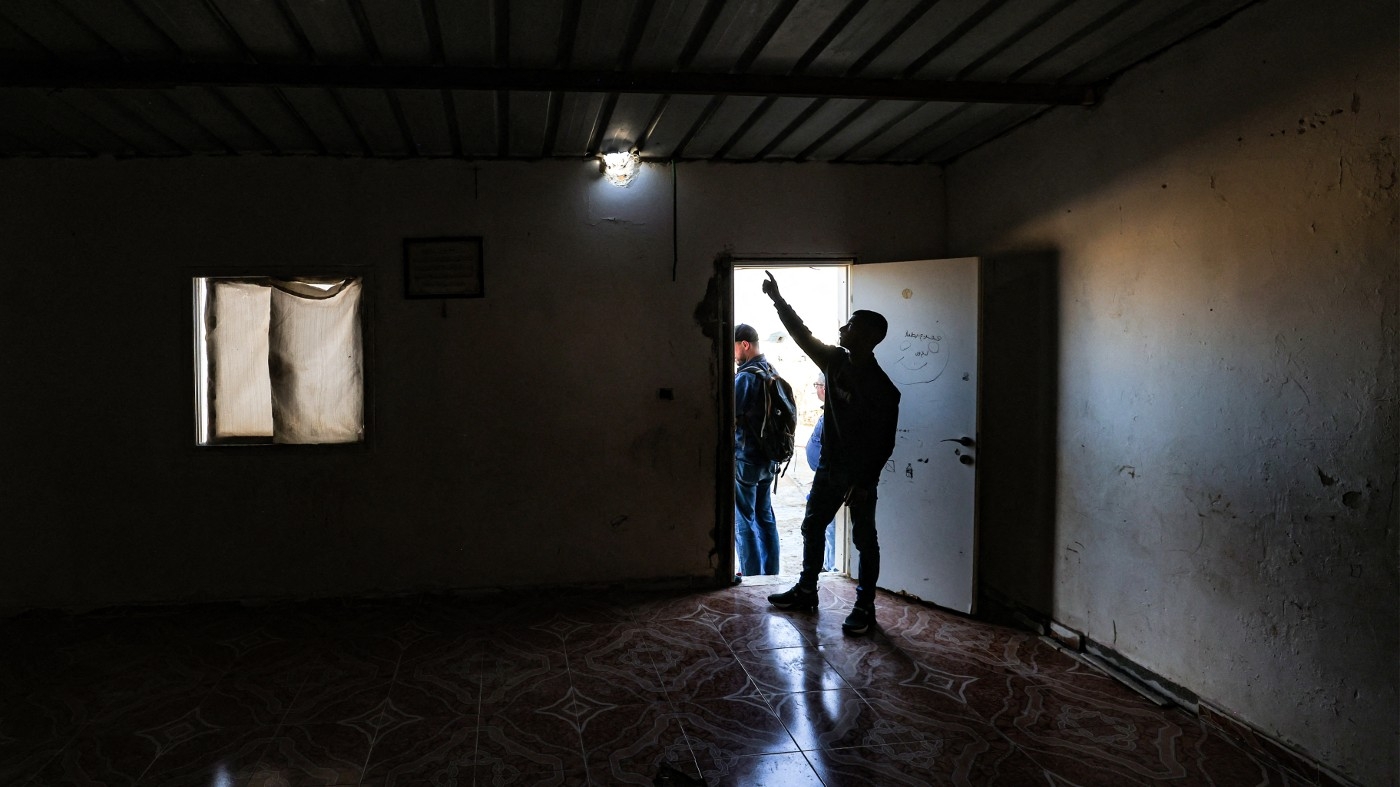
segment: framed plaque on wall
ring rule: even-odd
[[[484,272],[482,252],[482,238],[478,235],[457,237],[409,238],[404,240],[405,298],[475,298],[484,296]]]

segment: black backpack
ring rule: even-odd
[[[742,370],[759,378],[763,395],[763,408],[753,407],[746,415],[745,427],[746,439],[753,440],[761,455],[773,463],[782,464],[790,460],[794,452],[797,417],[793,390],[789,383],[774,372],[767,371],[760,367],[753,367]]]

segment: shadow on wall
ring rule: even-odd
[[[984,590],[1048,616],[1053,612],[1058,374],[1058,325],[1059,253],[1054,251],[1013,253],[983,258],[982,408],[980,416],[979,529],[979,576]]]

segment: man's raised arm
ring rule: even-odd
[[[824,371],[831,353],[840,352],[839,348],[825,344],[818,340],[805,325],[797,313],[782,297],[777,283],[771,272],[765,271],[768,278],[762,283],[762,290],[773,302],[781,321],[794,342]]]

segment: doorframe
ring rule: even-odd
[[[716,362],[720,380],[729,383],[718,385],[716,393],[719,399],[720,431],[716,461],[716,527],[714,533],[715,548],[719,554],[715,577],[718,582],[731,585],[735,571],[734,472],[734,402],[732,337],[735,325],[734,304],[734,274],[737,267],[844,267],[848,269],[847,279],[846,310],[850,311],[850,269],[860,263],[855,253],[820,252],[810,253],[737,253],[725,251],[716,257],[719,332],[716,338]],[[840,512],[837,533],[841,574],[849,576],[849,525],[844,505]]]

